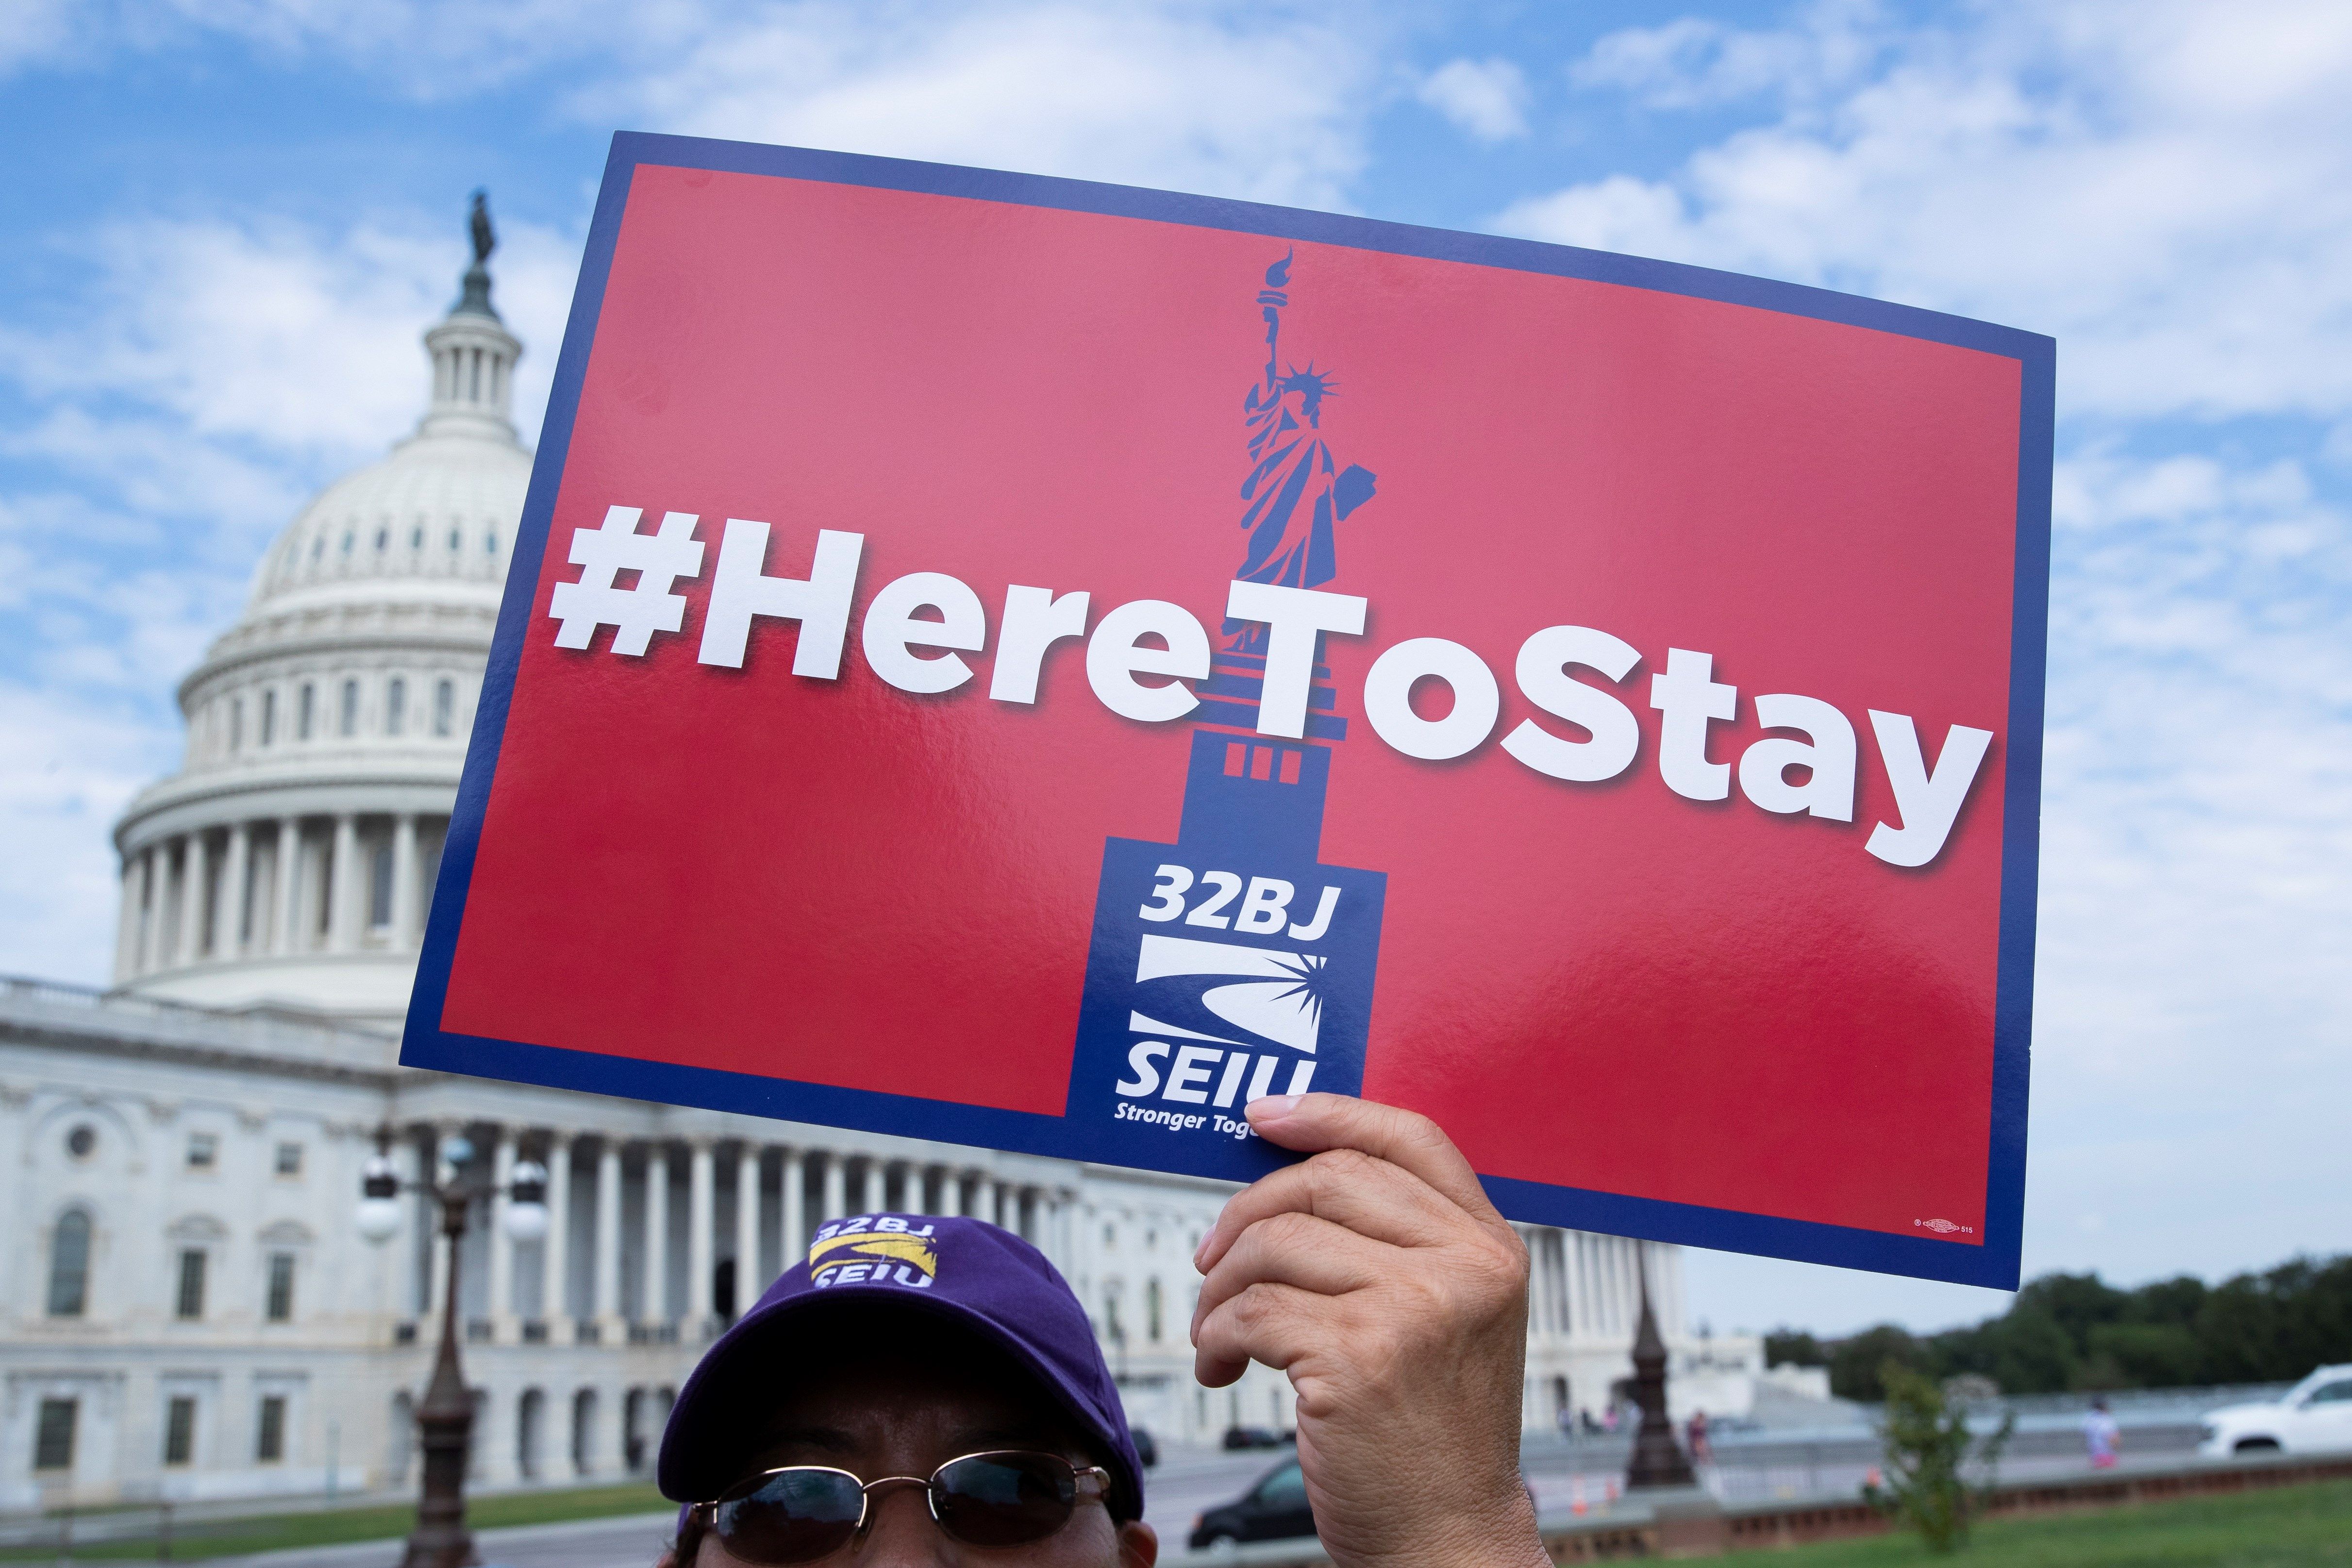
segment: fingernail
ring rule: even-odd
[[[1204,1272],[1202,1262],[1208,1251],[1214,1234],[1213,1230],[1204,1236],[1192,1255],[1192,1265],[1197,1272]]]
[[[1302,1097],[1297,1095],[1277,1095],[1262,1097],[1248,1103],[1245,1108],[1245,1114],[1253,1122],[1278,1119],[1287,1116],[1296,1110]]]

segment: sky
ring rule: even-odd
[[[690,132],[1087,177],[1596,247],[1816,284],[2048,332],[2060,343],[2048,738],[2025,1264],[2135,1282],[2186,1271],[2210,1276],[2352,1247],[2347,959],[2352,894],[2352,9],[2332,0],[2043,0],[2023,5],[1280,4],[730,4],[724,0],[17,0],[0,10],[0,972],[104,983],[115,917],[110,824],[133,792],[178,764],[176,684],[238,612],[262,548],[319,486],[407,432],[425,391],[419,331],[454,299],[467,193],[487,185],[500,226],[497,299],[529,349],[517,390],[526,436],[535,433],[608,137],[616,128]],[[1942,1326],[2002,1310],[2001,1293],[1696,1251],[1687,1260],[1692,1312],[1717,1328]]]

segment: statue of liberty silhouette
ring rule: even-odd
[[[1305,369],[1282,364],[1279,350],[1280,329],[1293,252],[1267,268],[1257,298],[1265,324],[1266,363],[1245,396],[1244,423],[1251,468],[1239,492],[1245,507],[1239,524],[1247,535],[1245,556],[1235,578],[1290,587],[1315,588],[1337,574],[1335,527],[1374,494],[1376,476],[1358,463],[1339,468],[1319,428],[1323,402],[1337,393],[1337,384],[1310,362]],[[1262,656],[1268,633],[1258,624],[1227,621],[1223,627],[1230,651]]]

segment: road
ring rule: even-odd
[[[1730,1503],[1856,1491],[1878,1458],[1877,1441],[1865,1430],[1846,1428],[1811,1433],[1728,1433],[1717,1441],[1706,1479]],[[484,1563],[498,1568],[650,1568],[671,1528],[672,1515],[651,1514],[480,1532],[478,1542]],[[1237,1497],[1260,1475],[1288,1458],[1288,1450],[1229,1453],[1169,1447],[1165,1461],[1150,1474],[1146,1518],[1159,1530],[1166,1552],[1180,1551],[1198,1511]],[[1623,1437],[1570,1441],[1539,1434],[1528,1439],[1522,1465],[1545,1515],[1570,1512],[1580,1499],[1591,1510],[1605,1508],[1623,1473],[1628,1445]],[[2023,1422],[2000,1468],[2007,1477],[2079,1474],[2087,1468],[2075,1420],[2067,1416]],[[393,1568],[399,1557],[398,1542],[376,1542],[276,1552],[221,1562],[216,1568]],[[2125,1449],[2133,1462],[2174,1463],[2194,1449],[2195,1427],[2181,1421],[2127,1426]]]

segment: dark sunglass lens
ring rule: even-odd
[[[1059,1530],[1072,1516],[1076,1491],[1075,1473],[1066,1461],[1046,1454],[982,1454],[957,1460],[941,1470],[933,1482],[933,1505],[941,1527],[957,1539],[975,1546],[1009,1546],[1039,1541]]]
[[[839,1471],[813,1468],[785,1469],[768,1478],[756,1490],[721,1501],[716,1508],[713,1530],[730,1553],[747,1563],[769,1566],[808,1563],[831,1553],[853,1538],[862,1512],[863,1495],[856,1479]]]

